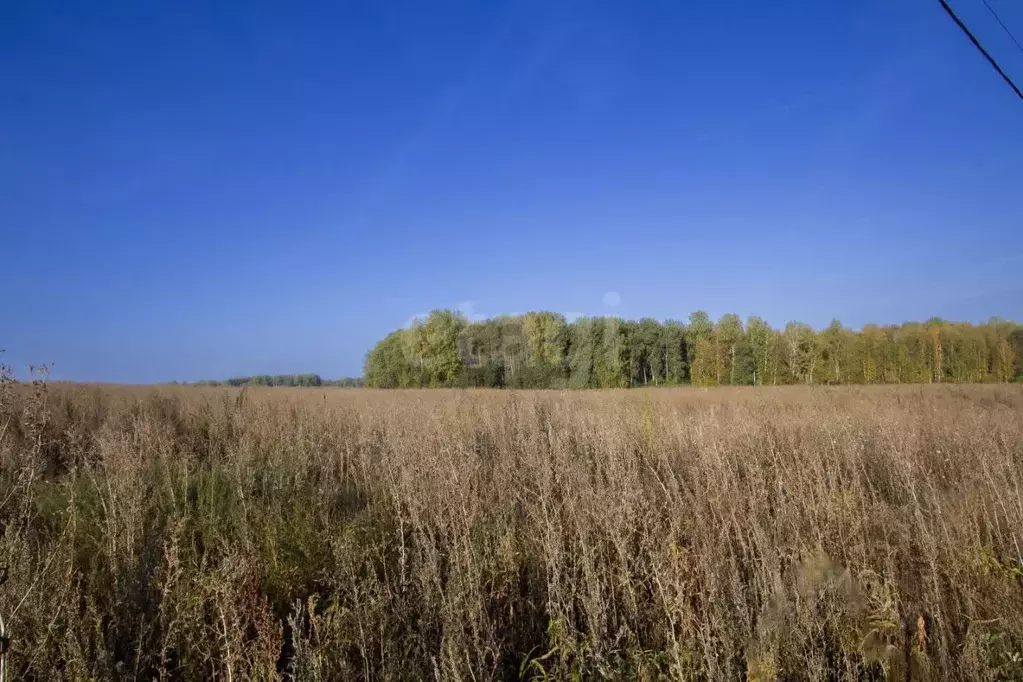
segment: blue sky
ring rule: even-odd
[[[546,309],[567,313],[684,318],[695,309],[763,316],[778,326],[793,318],[821,327],[836,316],[849,326],[942,316],[953,319],[1023,318],[1023,212],[1023,106],[933,0],[839,2],[490,2],[176,3],[16,0],[3,4],[0,33],[0,346],[13,364],[53,363],[57,379],[143,382],[313,371],[329,377],[357,374],[372,342],[431,308],[461,306],[473,316]],[[1023,82],[1023,56],[978,0],[955,0],[954,7],[1018,82]],[[1023,5],[1009,0],[988,0],[1022,41]]]

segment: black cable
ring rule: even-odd
[[[1013,90],[1022,101],[1023,99],[1023,93],[1013,82],[984,48],[954,12],[945,0],[938,0],[945,10],[992,66]]]
[[[1020,50],[1023,51],[1023,45],[1020,44],[1010,30],[1002,20],[988,2],[988,0],[982,0],[983,3],[992,15],[1001,26],[1005,32]]]

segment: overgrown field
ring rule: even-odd
[[[6,385],[0,398],[0,608],[12,635],[8,679],[350,680],[355,679],[908,679],[947,679],[1021,679],[1023,663],[1023,386],[946,386],[551,392],[51,387]]]

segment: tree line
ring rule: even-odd
[[[1023,325],[995,318],[984,324],[957,323],[938,319],[887,326],[867,325],[856,331],[835,320],[821,331],[795,321],[778,330],[754,315],[744,322],[735,314],[724,314],[715,322],[704,310],[693,313],[686,321],[644,319],[633,321],[612,317],[581,318],[569,323],[560,313],[538,312],[471,322],[458,312],[439,309],[409,328],[393,331],[374,346],[365,359],[364,378],[366,386],[386,388],[409,387],[619,388],[637,386],[932,383],[1005,382],[1023,379]]]

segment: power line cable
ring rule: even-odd
[[[1020,51],[1023,52],[1023,45],[1020,44],[1010,30],[989,3],[988,0],[982,0],[983,3],[992,15],[1001,26],[1005,32],[1015,44]]]
[[[944,9],[991,65],[1014,91],[1021,100],[1023,100],[1023,93],[984,48],[972,33],[959,18],[945,0],[938,0]]]

